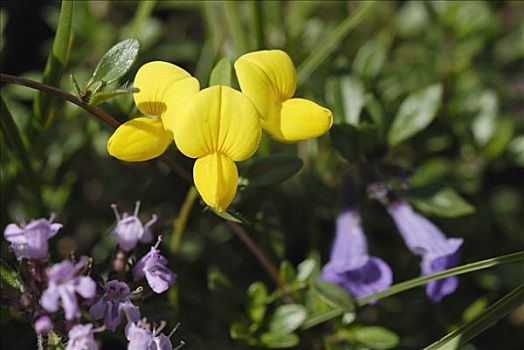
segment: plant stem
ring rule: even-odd
[[[233,231],[237,236],[246,246],[252,253],[257,259],[261,265],[266,271],[276,285],[280,288],[284,287],[279,277],[278,270],[264,253],[250,237],[244,228],[239,224],[234,222],[228,221],[228,223],[233,230]]]
[[[195,201],[198,197],[196,189],[194,186],[191,186],[186,196],[186,197],[177,217],[173,222],[173,234],[171,238],[171,242],[170,247],[173,254],[177,253],[179,249],[183,233],[184,233],[190,213]]]

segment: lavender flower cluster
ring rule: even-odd
[[[65,260],[48,267],[48,242],[63,226],[58,223],[53,223],[55,217],[32,220],[26,224],[9,224],[4,231],[4,237],[9,242],[18,262],[18,267],[23,281],[23,289],[16,295],[10,295],[10,300],[21,309],[31,310],[35,332],[41,336],[52,332],[67,339],[66,350],[97,350],[99,346],[93,335],[103,331],[115,332],[125,318],[125,331],[129,350],[174,350],[169,336],[160,333],[166,324],[162,322],[160,327],[147,323],[146,319],[141,319],[141,312],[135,301],[144,298],[144,288],[150,288],[154,293],[162,294],[176,281],[176,274],[169,269],[167,259],[160,253],[159,246],[162,241],[162,236],[158,236],[156,244],[131,267],[128,266],[129,254],[137,246],[138,242],[149,243],[154,239],[150,228],[157,220],[156,214],[145,225],[138,217],[141,202],[137,202],[132,216],[127,213],[120,215],[116,205],[112,205],[117,221],[111,235],[116,237],[118,244],[110,274],[117,277],[106,281],[98,277],[96,283],[91,271],[92,260],[84,255],[75,261]],[[147,281],[147,286],[138,285],[135,290],[131,290],[130,284],[143,280]],[[130,271],[133,281],[126,281],[126,271]],[[83,306],[88,307],[88,312],[82,312]]]
[[[381,259],[368,254],[367,243],[359,212],[355,207],[347,207],[337,217],[335,237],[332,248],[330,260],[321,271],[320,279],[339,285],[349,293],[358,298],[373,294],[389,287],[393,280],[391,269],[388,264]],[[388,201],[386,192],[381,184],[377,184],[371,187],[372,197],[380,200],[385,205],[405,243],[412,253],[421,257],[420,269],[422,275],[432,274],[456,266],[459,261],[460,248],[463,242],[462,238],[448,238],[432,223],[424,217],[414,211],[409,203],[403,200]],[[458,283],[458,278],[455,276],[426,283],[426,294],[433,302],[440,302],[444,296],[451,294],[456,290]]]

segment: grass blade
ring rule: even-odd
[[[335,49],[341,42],[366,16],[370,14],[372,9],[376,5],[376,1],[365,1],[357,8],[329,34],[326,40],[315,50],[308,56],[298,68],[297,83],[299,87],[301,85],[307,80],[311,74]]]
[[[424,350],[454,350],[465,344],[479,334],[505,316],[524,302],[524,283],[523,283],[487,309],[475,319],[462,325],[461,327],[449,333],[441,339],[425,348]]]

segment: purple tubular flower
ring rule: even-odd
[[[26,226],[22,224],[19,226],[13,223],[6,226],[4,233],[5,239],[10,242],[18,261],[24,258],[30,259],[43,260],[47,259],[48,247],[48,239],[54,236],[62,226],[60,223],[52,223],[55,214],[52,214],[49,220],[43,218],[35,220],[31,220]]]
[[[165,326],[165,323],[158,328],[151,331],[149,325],[145,321],[141,320],[131,324],[126,335],[129,342],[128,345],[128,350],[174,350],[171,342],[170,337],[176,329],[173,330],[169,336],[160,333]],[[180,348],[178,345],[176,349]]]
[[[159,236],[156,245],[152,247],[150,251],[137,262],[132,271],[135,281],[145,276],[146,280],[153,291],[158,294],[165,292],[175,281],[177,275],[167,268],[167,259],[161,255],[158,247],[162,240],[162,236]]]
[[[117,222],[117,223],[111,234],[117,236],[119,246],[124,250],[127,251],[134,249],[138,241],[145,243],[149,243],[152,239],[152,235],[150,227],[157,221],[157,216],[153,215],[151,219],[144,225],[138,217],[140,206],[140,201],[137,201],[135,205],[134,215],[130,215],[126,212],[121,216],[116,205],[114,203],[112,206]]]
[[[411,252],[422,257],[421,266],[421,271],[422,275],[426,275],[434,273],[456,266],[459,261],[460,248],[463,242],[462,238],[446,238],[444,235],[437,227],[424,217],[413,211],[411,205],[404,201],[400,201],[392,204],[387,208],[404,240]],[[458,279],[455,275],[441,280],[429,282],[426,286],[426,293],[430,299],[436,302],[440,301],[443,297],[454,292],[458,284]]]
[[[97,343],[94,338],[94,333],[100,332],[102,329],[93,329],[93,325],[89,323],[90,324],[80,324],[75,326],[69,331],[68,336],[69,339],[65,350],[98,350],[99,348]]]
[[[80,315],[76,293],[86,299],[93,298],[96,293],[96,283],[88,276],[78,276],[78,274],[86,265],[88,261],[87,257],[82,256],[76,265],[67,260],[54,265],[50,270],[48,274],[49,283],[48,287],[43,294],[40,302],[43,308],[50,312],[56,312],[59,308],[60,301],[62,301],[62,306],[65,312],[65,317],[68,321],[81,316]]]
[[[321,273],[320,279],[329,282],[337,284],[357,298],[369,295],[387,288],[392,284],[392,273],[390,267],[382,259],[368,255],[366,239],[360,221],[360,217],[358,211],[350,209],[344,211],[338,216],[336,226],[336,234],[332,249],[330,261],[324,267]]]
[[[112,331],[115,331],[121,322],[123,312],[127,318],[128,324],[137,321],[140,317],[140,310],[131,302],[130,298],[132,294],[127,284],[116,280],[113,280],[106,283],[104,287],[105,292],[101,299],[90,308],[90,312],[94,319],[97,320],[104,318],[104,323],[107,328]]]

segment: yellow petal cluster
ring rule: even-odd
[[[135,103],[140,112],[150,117],[142,117],[133,119],[121,125],[113,134],[108,141],[107,147],[109,154],[123,161],[134,162],[146,161],[160,156],[173,141],[172,131],[180,109],[184,106],[186,101],[199,91],[199,82],[183,69],[171,63],[160,61],[154,61],[143,65],[138,71],[133,84],[139,91],[133,95]]]
[[[261,115],[261,125],[271,136],[280,141],[287,142],[293,142],[317,137],[327,132],[332,125],[333,120],[332,111],[306,99],[292,98],[295,93],[296,85],[296,72],[293,62],[285,52],[280,50],[264,50],[248,53],[242,56],[235,62],[235,69],[242,92],[250,98]]]
[[[248,97],[238,91],[226,86],[212,86],[197,93],[191,100],[183,111],[175,124],[173,129],[175,141],[179,150],[188,157],[197,158],[193,170],[193,174],[195,185],[205,203],[218,211],[224,211],[229,205],[235,196],[238,180],[238,172],[235,162],[247,159],[256,151],[261,137],[261,130],[258,112]]]

